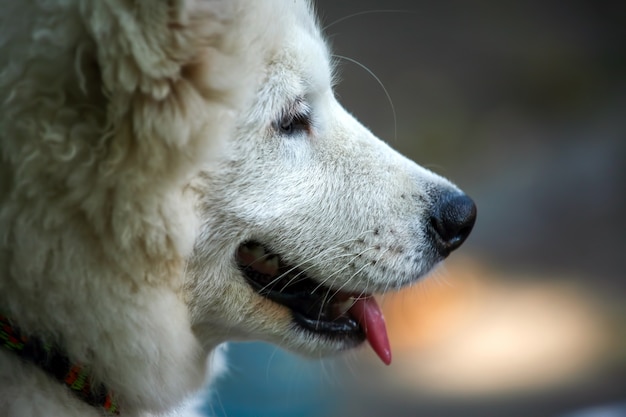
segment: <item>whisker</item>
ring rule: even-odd
[[[340,269],[324,279],[317,287],[315,287],[313,291],[317,291],[320,287],[325,285],[330,279],[349,267],[351,262],[361,256],[368,251],[373,250],[374,250],[374,247],[369,247],[357,254],[349,254],[350,256],[354,256],[348,261],[347,261],[345,265]]]
[[[351,280],[355,278],[360,272],[368,266],[369,265],[365,264],[358,270],[354,273],[352,275],[347,281],[343,284],[332,294],[331,298],[336,296],[338,293],[342,291],[345,286],[349,284]],[[356,298],[361,298],[364,294],[362,293]]]
[[[337,24],[355,17],[371,14],[394,13],[401,13],[412,14],[417,13],[413,10],[401,9],[378,9],[376,10],[368,10],[356,12],[346,16],[337,19],[326,25],[322,29],[322,31],[326,31],[328,28]]]
[[[244,266],[245,268],[249,267],[254,264],[264,259],[272,256],[276,256],[276,254],[270,253],[265,253],[264,255],[257,258],[250,262]]]
[[[367,263],[357,271],[345,282],[331,295],[330,294],[332,290],[331,286],[329,286],[327,291],[322,302],[323,305],[330,299],[336,296],[345,286],[349,284],[351,280],[359,274],[362,270],[368,266]],[[365,297],[367,297],[369,284],[367,282],[366,285],[365,290],[360,293],[355,299],[359,299]],[[331,275],[336,275],[342,271],[349,267],[349,263],[339,270]],[[388,250],[387,248],[386,250],[381,252],[380,256],[378,257],[377,261],[379,261],[382,257]],[[361,252],[364,253],[365,251],[375,249],[372,247]],[[328,281],[327,278],[324,283]],[[316,289],[322,285],[320,284]],[[319,321],[320,316],[318,316]]]
[[[309,270],[315,267],[314,263],[308,267],[303,269],[299,272],[286,283],[280,291],[283,291],[286,287],[295,282],[298,282],[297,278],[304,274]],[[354,254],[350,253],[346,254],[342,254],[329,258],[325,260],[330,261],[338,259],[345,257],[354,256]],[[316,289],[317,290],[319,286],[313,290],[313,293]]]
[[[330,298],[334,297],[335,296],[340,292],[341,292],[344,287],[349,284],[351,280],[352,280],[364,269],[369,265],[367,263],[364,265],[358,270],[347,280],[334,292]],[[378,259],[379,261],[381,258],[389,249],[384,249],[386,250],[382,251]],[[362,292],[360,296],[361,298],[364,294],[368,294]],[[366,286],[367,288],[367,283]]]
[[[331,56],[338,58],[343,59],[354,64],[358,66],[367,72],[371,76],[376,80],[383,90],[386,97],[390,105],[392,113],[394,126],[394,142],[397,142],[397,117],[396,110],[391,97],[388,91],[378,76],[371,70],[366,66],[358,61],[348,57],[340,55],[334,54]]]
[[[346,269],[349,268],[351,262],[369,250],[373,250],[375,247],[371,247],[364,250],[360,253],[356,255],[341,268],[335,272],[325,279],[314,288],[313,292],[317,291],[320,287],[324,286],[330,279]],[[322,301],[322,305],[326,304],[330,298],[334,297],[347,283],[346,281],[343,286],[331,296],[329,296],[331,291],[332,291],[331,286],[333,285],[329,285],[325,295]],[[355,276],[359,272],[364,268],[368,266],[365,264],[360,270],[355,273]],[[318,315],[318,321],[321,317],[322,311]],[[347,281],[349,282],[352,277]]]
[[[331,278],[335,277],[338,274],[349,268],[349,263],[346,264],[346,265],[329,275],[329,276],[320,283],[318,285],[314,290],[315,291],[319,289],[321,287],[326,285]],[[323,303],[324,303],[328,300],[328,296],[331,290],[329,285],[327,285],[329,287],[327,293],[323,299]]]
[[[391,285],[391,281],[389,280],[388,280],[382,293],[383,301],[386,294],[388,293],[390,285]],[[376,261],[378,262],[380,259],[380,258]]]
[[[374,230],[366,230],[354,237],[337,243],[336,244],[305,260],[297,264],[270,281],[270,282],[261,289],[261,291],[265,290],[270,287],[274,285],[290,273],[308,263],[322,256],[326,255],[333,250],[334,250],[347,243],[353,242],[357,240],[368,233],[372,233]]]

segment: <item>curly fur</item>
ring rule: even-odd
[[[0,0],[0,313],[15,320],[23,332],[60,347],[72,361],[90,368],[93,378],[115,392],[123,417],[193,414],[183,404],[213,375],[220,344],[233,339],[261,339],[313,357],[349,349],[363,342],[357,335],[329,334],[296,324],[291,309],[260,295],[249,285],[235,259],[244,242],[260,242],[289,265],[299,266],[330,298],[339,292],[355,297],[415,283],[450,252],[438,249],[430,224],[440,195],[460,195],[460,191],[448,181],[404,158],[369,132],[337,102],[332,89],[332,59],[307,0]],[[80,401],[66,387],[10,352],[0,351],[0,417],[99,416],[101,411]],[[281,124],[305,119],[290,130]]]
[[[204,382],[206,356],[193,335],[181,289],[184,264],[195,242],[197,223],[192,200],[183,188],[219,148],[219,138],[228,136],[237,113],[253,91],[260,75],[255,71],[267,45],[272,46],[281,33],[264,25],[272,11],[271,1],[257,7],[256,2],[183,0],[167,1],[129,0],[1,1],[0,44],[0,311],[17,318],[23,330],[65,347],[69,357],[91,366],[95,377],[120,394],[125,415],[135,415],[141,410],[163,411],[173,406]],[[0,415],[22,417],[40,415],[94,415],[94,410],[81,404],[40,372],[27,372],[20,362],[0,351]]]

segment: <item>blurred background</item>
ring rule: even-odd
[[[321,0],[316,3],[331,46],[338,57],[340,80],[337,90],[341,103],[377,135],[417,162],[453,180],[477,201],[479,217],[472,236],[431,278],[401,293],[382,299],[395,358],[387,368],[366,349],[334,360],[308,361],[262,343],[230,345],[230,372],[220,380],[206,413],[217,416],[432,417],[462,416],[551,417],[626,417],[626,49],[626,1],[497,1]]]

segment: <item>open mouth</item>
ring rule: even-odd
[[[260,295],[289,309],[295,322],[304,329],[329,338],[343,339],[353,345],[360,344],[365,338],[384,363],[390,364],[391,354],[383,315],[375,299],[370,295],[349,293],[323,285],[307,276],[302,269],[283,263],[280,257],[259,243],[250,241],[239,246],[236,257],[237,262],[249,285]]]

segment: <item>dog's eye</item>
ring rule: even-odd
[[[309,115],[304,113],[298,113],[296,114],[289,114],[282,117],[280,121],[276,125],[277,129],[280,134],[287,136],[295,135],[301,133],[309,133],[311,125],[311,121]]]

